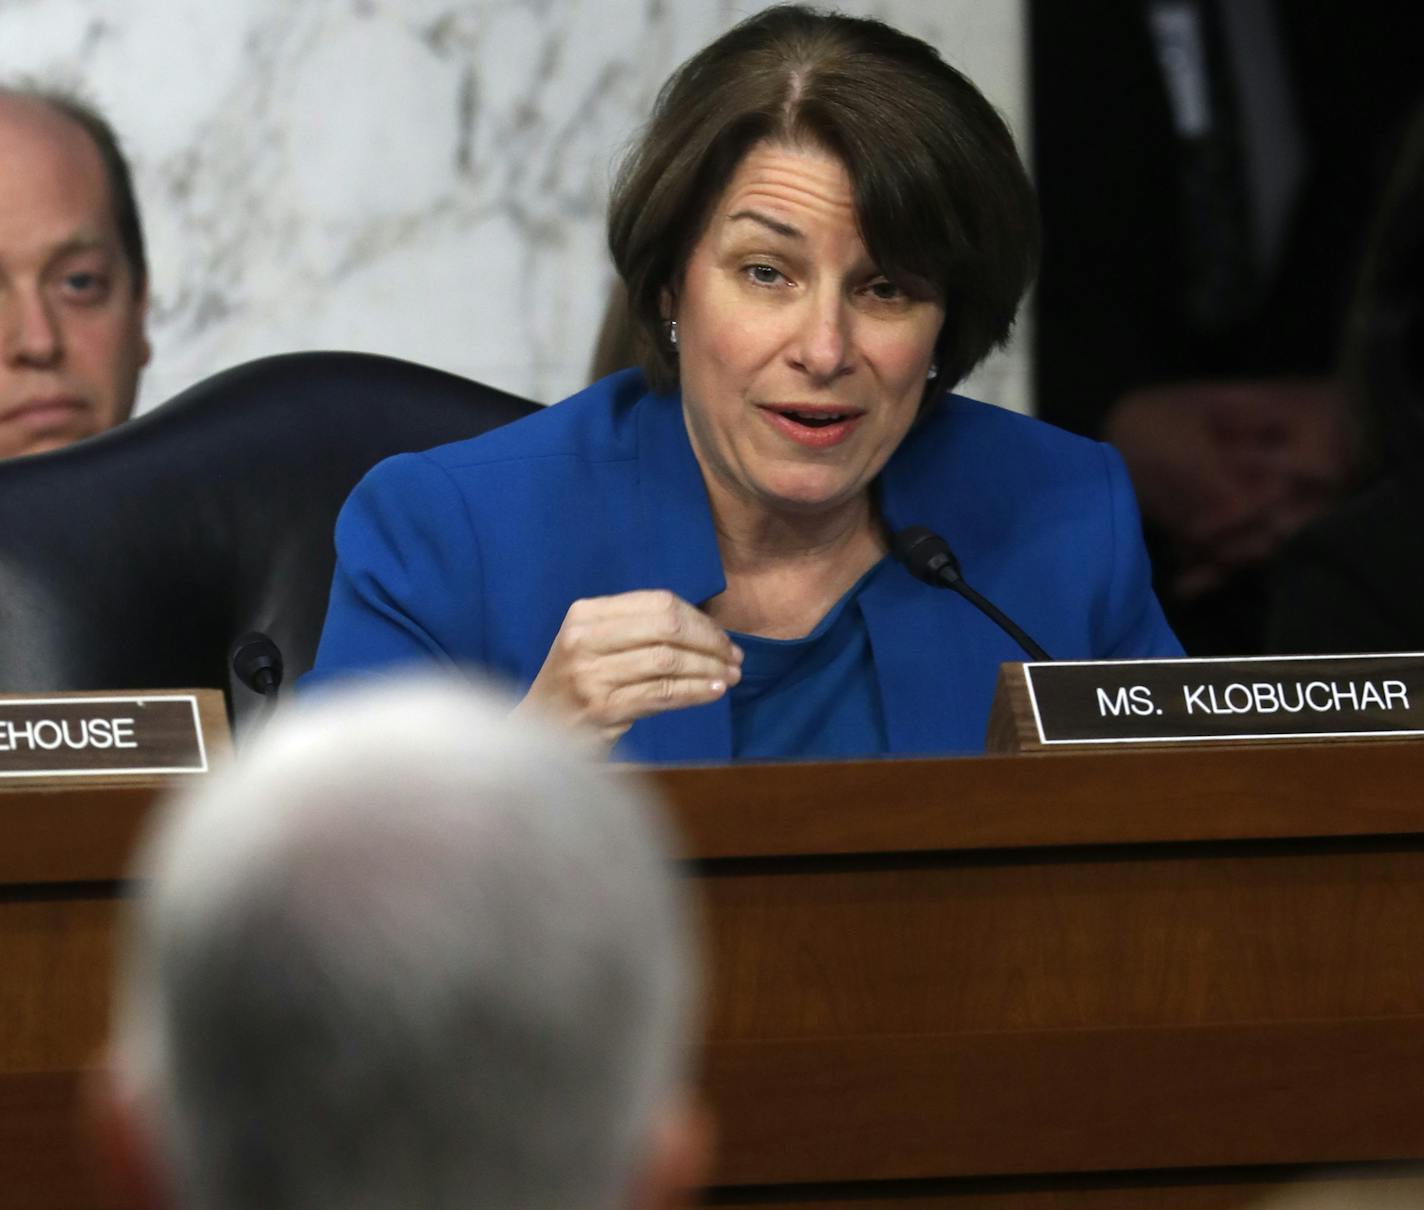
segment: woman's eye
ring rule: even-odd
[[[897,285],[887,279],[880,279],[870,284],[869,290],[876,299],[883,301],[895,301],[905,297],[904,291]]]
[[[784,276],[775,267],[764,264],[755,264],[747,267],[745,271],[753,282],[762,285],[776,285]]]

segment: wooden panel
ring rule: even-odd
[[[985,751],[991,754],[1043,753],[1046,747],[1040,740],[1029,697],[1026,672],[1023,663],[1003,663],[1000,667],[986,728]]]
[[[707,1199],[708,1205],[740,1207],[744,1210],[775,1210],[793,1205],[804,1210],[1415,1210],[1424,1203],[1424,1173],[1389,1168],[1204,1170],[1155,1174],[1118,1174],[1090,1177],[1057,1174],[1044,1178],[919,1182],[895,1187],[893,1192],[882,1185],[792,1186],[773,1189],[715,1190]]]
[[[1424,1155],[1424,1019],[1408,1018],[1385,1021],[1140,1030],[1099,1030],[711,1044],[706,1055],[706,1087],[721,1112],[717,1183],[729,1185],[945,1177],[972,1175],[1396,1159]]]
[[[0,1075],[0,1189],[6,1210],[93,1210],[104,1203],[100,1196],[100,1180],[83,1117],[82,1076],[75,1072],[61,1073],[12,1073]]]
[[[739,766],[730,777],[728,769],[692,767],[658,770],[654,777],[671,799],[689,857],[718,858],[1145,843],[1227,839],[1424,834],[1424,796],[1409,789],[1424,784],[1424,742],[1336,743],[1061,753],[1040,756]]]
[[[1424,1203],[1424,1176],[1417,1170],[1352,1166],[1342,1170],[1305,1168],[1172,1171],[1140,1174],[1055,1174],[1030,1178],[1002,1178],[923,1182],[764,1187],[712,1190],[706,1204],[756,1210],[783,1210],[790,1205],[812,1210],[1344,1210],[1403,1210]],[[81,1074],[0,1074],[0,1155],[3,1159],[4,1205],[10,1210],[90,1210],[111,1204],[99,1195],[101,1182],[85,1130]]]
[[[672,770],[659,774],[688,837],[689,869],[706,895],[711,974],[706,1082],[721,1113],[723,1204],[1001,1208],[1245,1206],[1238,1190],[1263,1186],[1219,1165],[1424,1155],[1424,1054],[1424,745],[1386,743],[1205,751],[1066,754],[1031,758]],[[101,1044],[115,906],[93,882],[119,877],[154,791],[133,787],[0,793],[0,972],[0,1181],[6,1206],[80,1206],[75,1166],[62,1164],[75,1073]],[[10,1175],[48,1162],[53,1196]],[[1209,1165],[1126,1176],[1084,1170]],[[894,1188],[863,1183],[870,1176],[910,1182]]]
[[[742,766],[731,779],[721,767],[660,770],[654,777],[669,796],[687,857],[698,859],[1142,843],[1249,838],[1424,834],[1424,795],[1400,793],[1398,787],[1424,785],[1424,743],[1372,743],[1194,751],[1058,753],[1042,757]],[[108,787],[10,788],[0,795],[0,883],[69,882],[118,878],[160,783]]]
[[[1375,848],[1320,846],[1165,847],[1144,852],[1034,854],[936,859],[710,864],[697,881],[707,904],[707,933],[713,971],[708,1033],[715,1039],[818,1038],[865,1034],[1228,1023],[1424,1014],[1424,852],[1388,843]]]
[[[710,862],[699,865],[712,963],[707,1089],[720,1114],[724,1185],[1048,1171],[1382,1159],[1424,1155],[1424,853],[1410,842],[1390,839],[828,859]]]
[[[109,787],[21,788],[9,786],[0,795],[0,885],[19,886],[52,883],[66,884],[115,880],[126,874],[130,855],[162,784],[156,783]]]
[[[0,1072],[65,1070],[91,1062],[106,1033],[117,902],[107,898],[63,899],[0,900],[0,1058]]]

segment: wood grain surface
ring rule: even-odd
[[[1314,1191],[1337,1189],[1336,1165],[1378,1190],[1411,1190],[1419,1176],[1380,1165],[1424,1158],[1424,746],[1374,743],[1233,749],[669,770],[657,774],[684,838],[685,871],[701,894],[710,967],[701,1070],[721,1139],[713,1203],[745,1206],[1058,1208],[1253,1206],[1301,1176]],[[114,928],[128,853],[154,790],[78,787],[0,792],[0,1182],[7,1207],[93,1206],[92,1177],[73,1129],[82,1071],[104,1038]]]

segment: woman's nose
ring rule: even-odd
[[[838,297],[818,297],[813,295],[805,300],[805,307],[792,352],[793,362],[800,369],[818,381],[831,381],[849,370],[852,350],[849,315],[843,300]]]

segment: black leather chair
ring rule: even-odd
[[[536,410],[528,401],[428,367],[363,353],[301,353],[266,358],[220,373],[194,386],[163,406],[98,437],[49,454],[0,462],[0,692],[217,686],[229,690],[228,648],[234,638],[254,629],[271,635],[285,656],[287,683],[312,665],[334,564],[332,533],[339,506],[362,475],[381,458],[475,435]]]

